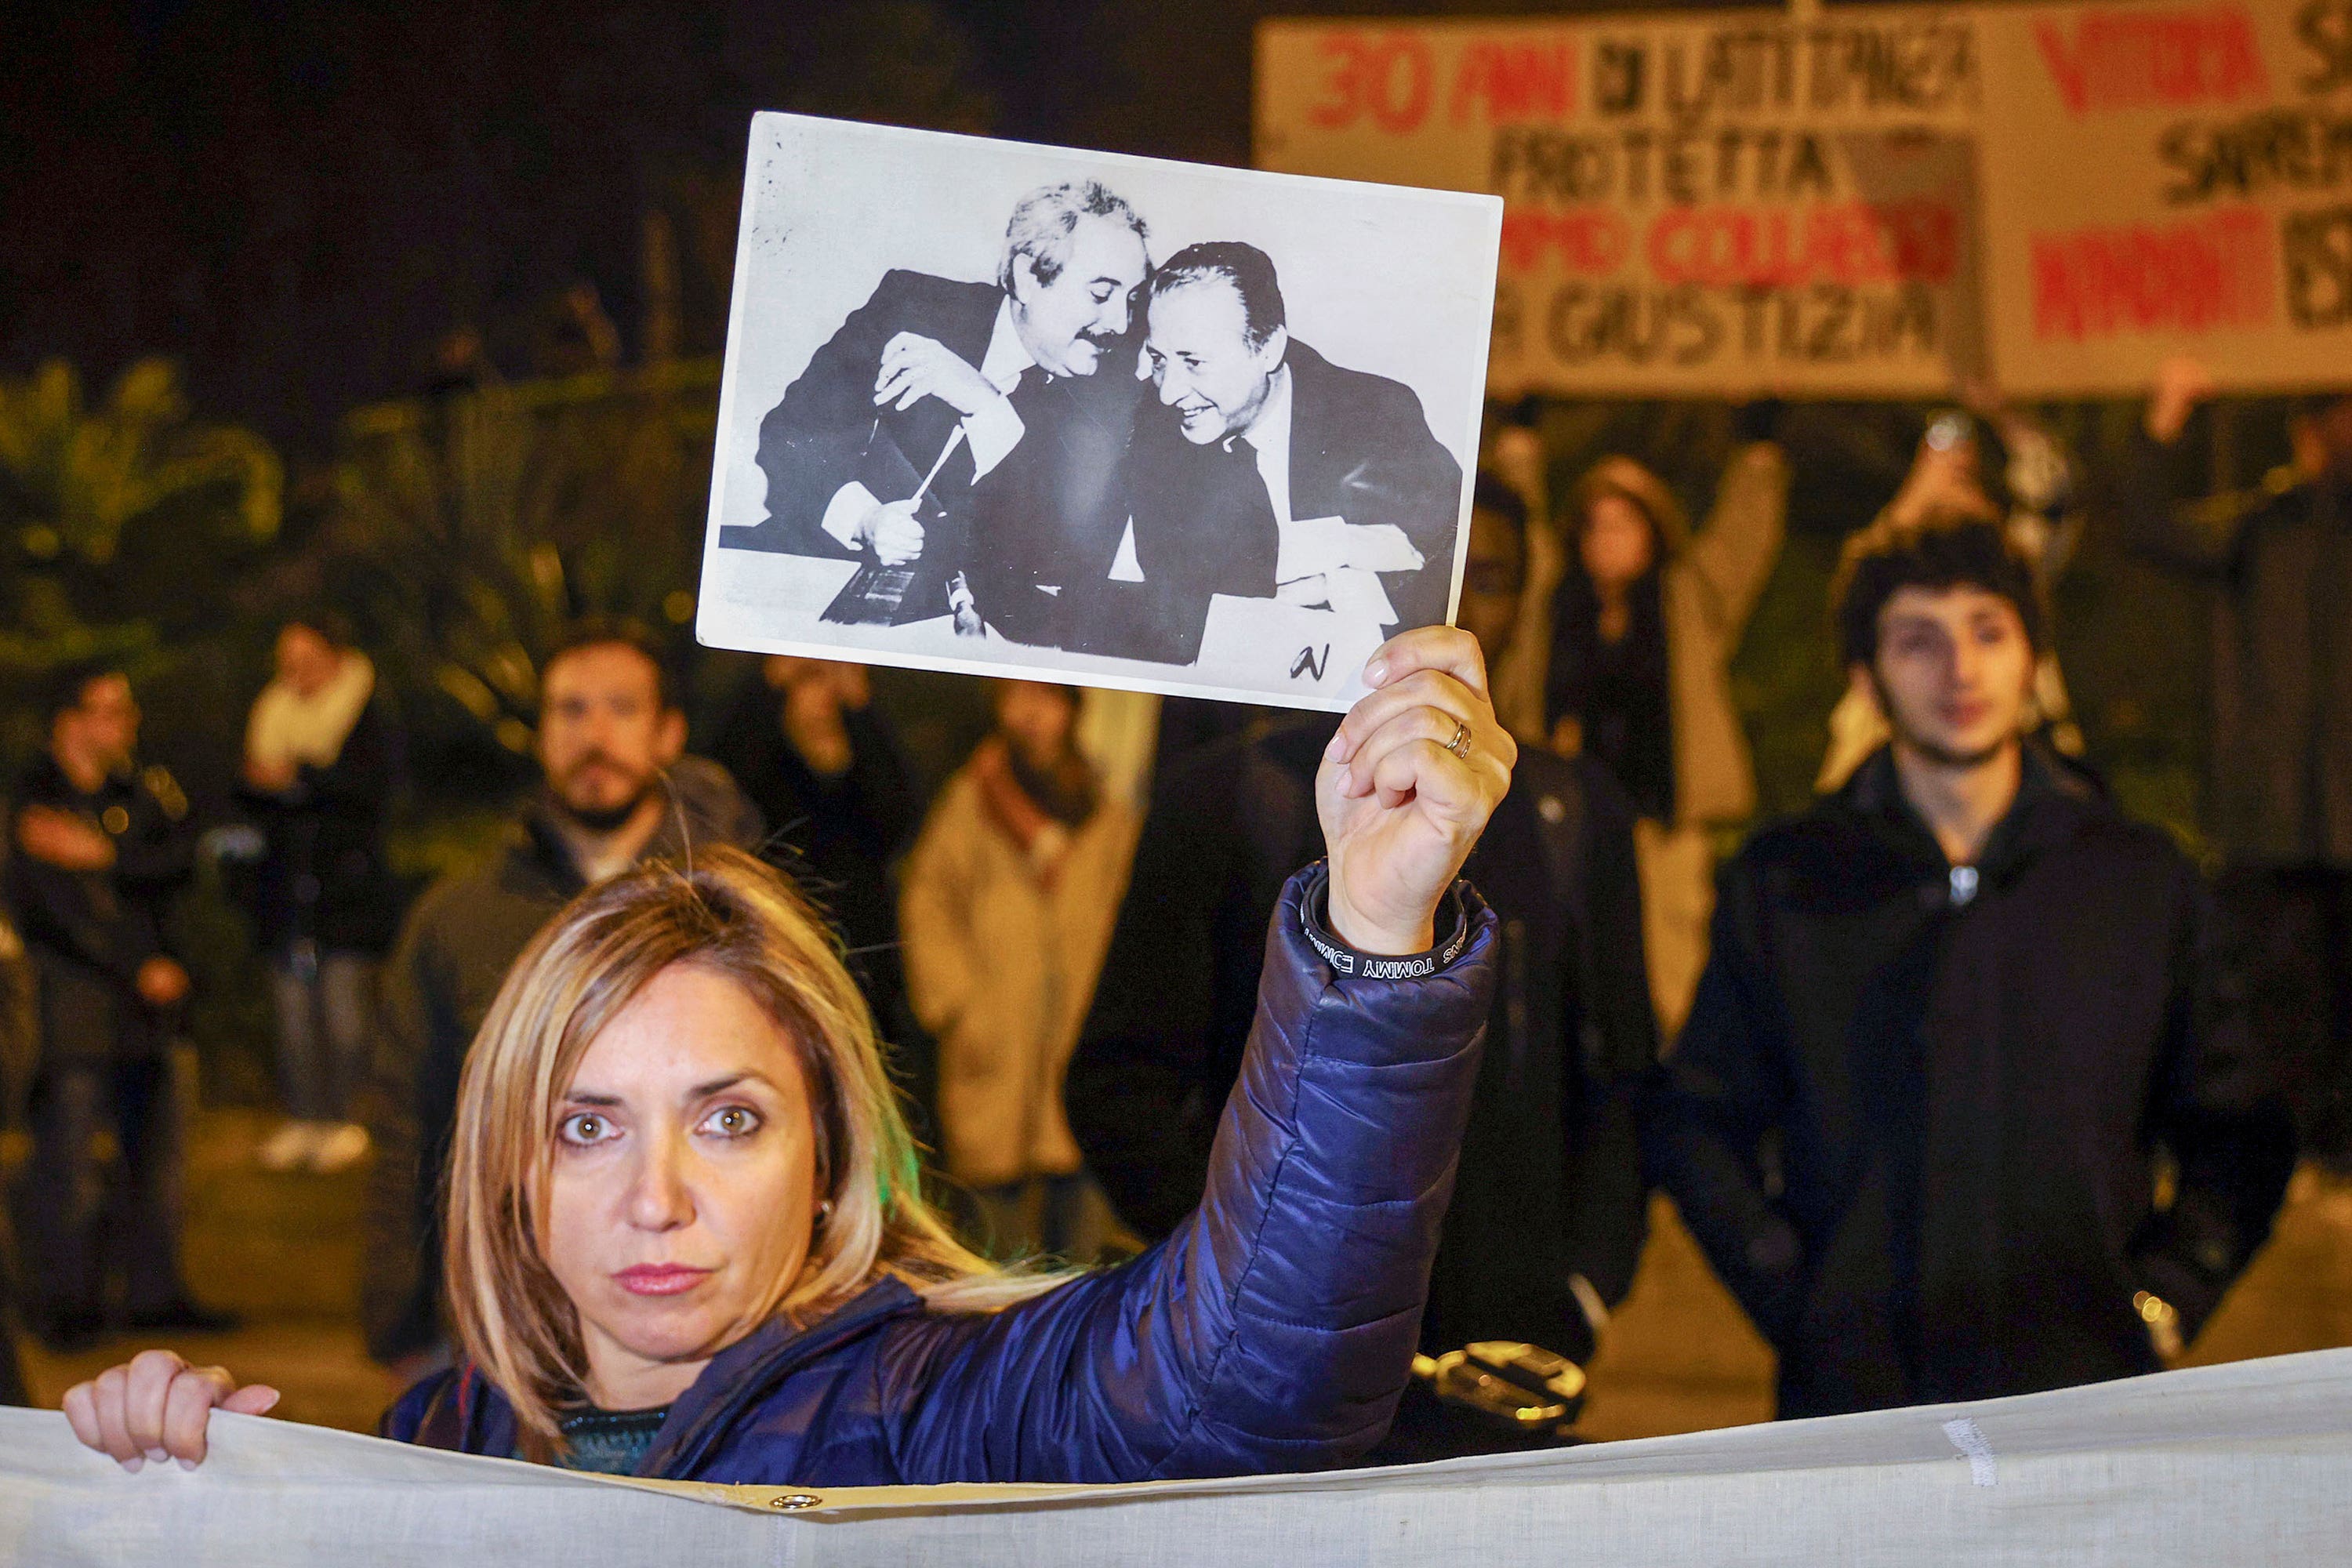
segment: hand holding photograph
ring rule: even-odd
[[[1453,616],[1484,386],[1501,209],[1496,198],[1225,169],[775,114],[752,121],[697,631],[705,645],[1339,710],[1362,693],[1361,665],[1386,637]]]

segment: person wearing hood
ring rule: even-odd
[[[1998,1397],[2156,1371],[2192,1336],[2266,1236],[2292,1165],[2283,1113],[2231,987],[2220,982],[2209,898],[2197,869],[2161,830],[2124,817],[2072,766],[2024,736],[2046,625],[2032,566],[1994,521],[1960,511],[1863,529],[1847,543],[1835,617],[1849,669],[1872,681],[1893,735],[1834,796],[1752,838],[1725,870],[1708,963],[1676,1051],[1661,1071],[1643,1126],[1652,1167],[1713,1266],[1778,1352],[1781,1417]]]
[[[366,1056],[372,968],[389,946],[397,921],[397,895],[385,856],[383,834],[401,772],[399,738],[377,697],[374,666],[348,640],[332,615],[310,613],[287,619],[274,645],[275,676],[254,702],[247,726],[239,795],[263,841],[253,908],[270,970],[285,1121],[259,1149],[259,1163],[270,1170],[343,1171],[362,1157],[370,1147],[365,1129],[348,1119],[348,1103]]]
[[[548,920],[573,896],[649,858],[688,858],[707,845],[756,849],[765,834],[760,815],[717,763],[683,755],[686,719],[675,704],[662,655],[643,631],[622,622],[589,622],[578,627],[543,661],[537,751],[545,782],[486,863],[440,879],[410,910],[383,977],[381,1019],[362,1109],[379,1155],[371,1175],[361,1306],[369,1351],[380,1362],[410,1374],[436,1363],[446,1347],[439,1205],[465,1058],[510,966]]]
[[[1679,500],[1658,476],[1629,457],[1610,457],[1592,466],[1571,492],[1562,513],[1571,546],[1569,567],[1553,598],[1550,660],[1545,684],[1546,721],[1556,751],[1594,755],[1614,776],[1635,807],[1646,947],[1661,1035],[1670,1041],[1685,1016],[1706,957],[1714,866],[1713,832],[1752,816],[1757,797],[1752,761],[1731,697],[1728,667],[1780,550],[1790,469],[1780,447],[1756,439],[1736,452],[1721,479],[1706,525],[1694,535]]]
[[[1131,808],[1107,794],[1076,742],[1078,694],[1069,688],[1015,679],[994,689],[995,730],[944,788],[906,863],[900,915],[908,995],[918,1020],[939,1040],[938,1120],[945,1173],[968,1195],[980,1237],[1000,1257],[1031,1250],[1087,1260],[1100,1250],[1110,1230],[1106,1205],[1087,1178],[1064,1105],[1064,1079],[1094,992],[1128,877],[1139,824]]]

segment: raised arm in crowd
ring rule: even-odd
[[[1135,1479],[1342,1464],[1381,1435],[1402,1389],[1494,985],[1495,919],[1456,873],[1508,784],[1516,746],[1494,717],[1475,643],[1437,626],[1389,642],[1366,671],[1371,688],[1328,746],[1314,785],[1328,858],[1294,878],[1270,929],[1257,1020],[1200,1208],[1165,1244],[1125,1267],[1074,1277],[1001,1272],[961,1248],[926,1205],[869,1017],[827,931],[787,884],[746,857],[718,851],[628,871],[576,899],[530,945],[499,994],[464,1068],[447,1204],[446,1257],[462,1358],[403,1397],[386,1431],[412,1442],[679,1479],[829,1484]],[[271,1394],[155,1351],[68,1393],[77,1435],[125,1463],[202,1459],[211,1408],[259,1409]]]

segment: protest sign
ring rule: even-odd
[[[1804,22],[1780,11],[1518,22],[1283,21],[1258,31],[1256,161],[1265,168],[1496,193],[1507,201],[1489,376],[1493,391],[1720,395],[1777,391],[1861,395],[1936,395],[1973,367],[1981,340],[1971,268],[1969,142],[1980,86],[1970,22],[1958,11],[1874,8]]]
[[[2352,382],[2352,0],[2231,0],[2220,4],[1988,7],[1979,13],[1985,79],[1982,154],[1987,191],[1988,273],[2002,384],[2013,393],[2053,395],[2138,391],[2165,355],[2185,352],[2204,360],[2225,388],[2279,389]]]
[[[1355,184],[763,113],[752,123],[697,633],[713,646],[1337,710],[1360,696],[1363,659],[1387,634],[1450,619],[1458,585],[1483,390],[1501,205],[1488,196]]]

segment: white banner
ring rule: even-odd
[[[2352,1350],[2231,1364],[1971,1405],[1926,1407],[1397,1469],[1108,1488],[958,1487],[856,1489],[692,1487],[603,1479],[509,1461],[471,1458],[266,1419],[215,1415],[213,1456],[195,1472],[153,1465],[132,1476],[75,1442],[57,1414],[0,1409],[0,1563],[367,1568],[376,1564],[776,1563],[887,1568],[929,1563],[1059,1568],[1150,1563],[1283,1568],[1453,1563],[1669,1568],[1793,1563],[1913,1568],[1986,1564],[2248,1565],[2340,1561],[2352,1533]]]

